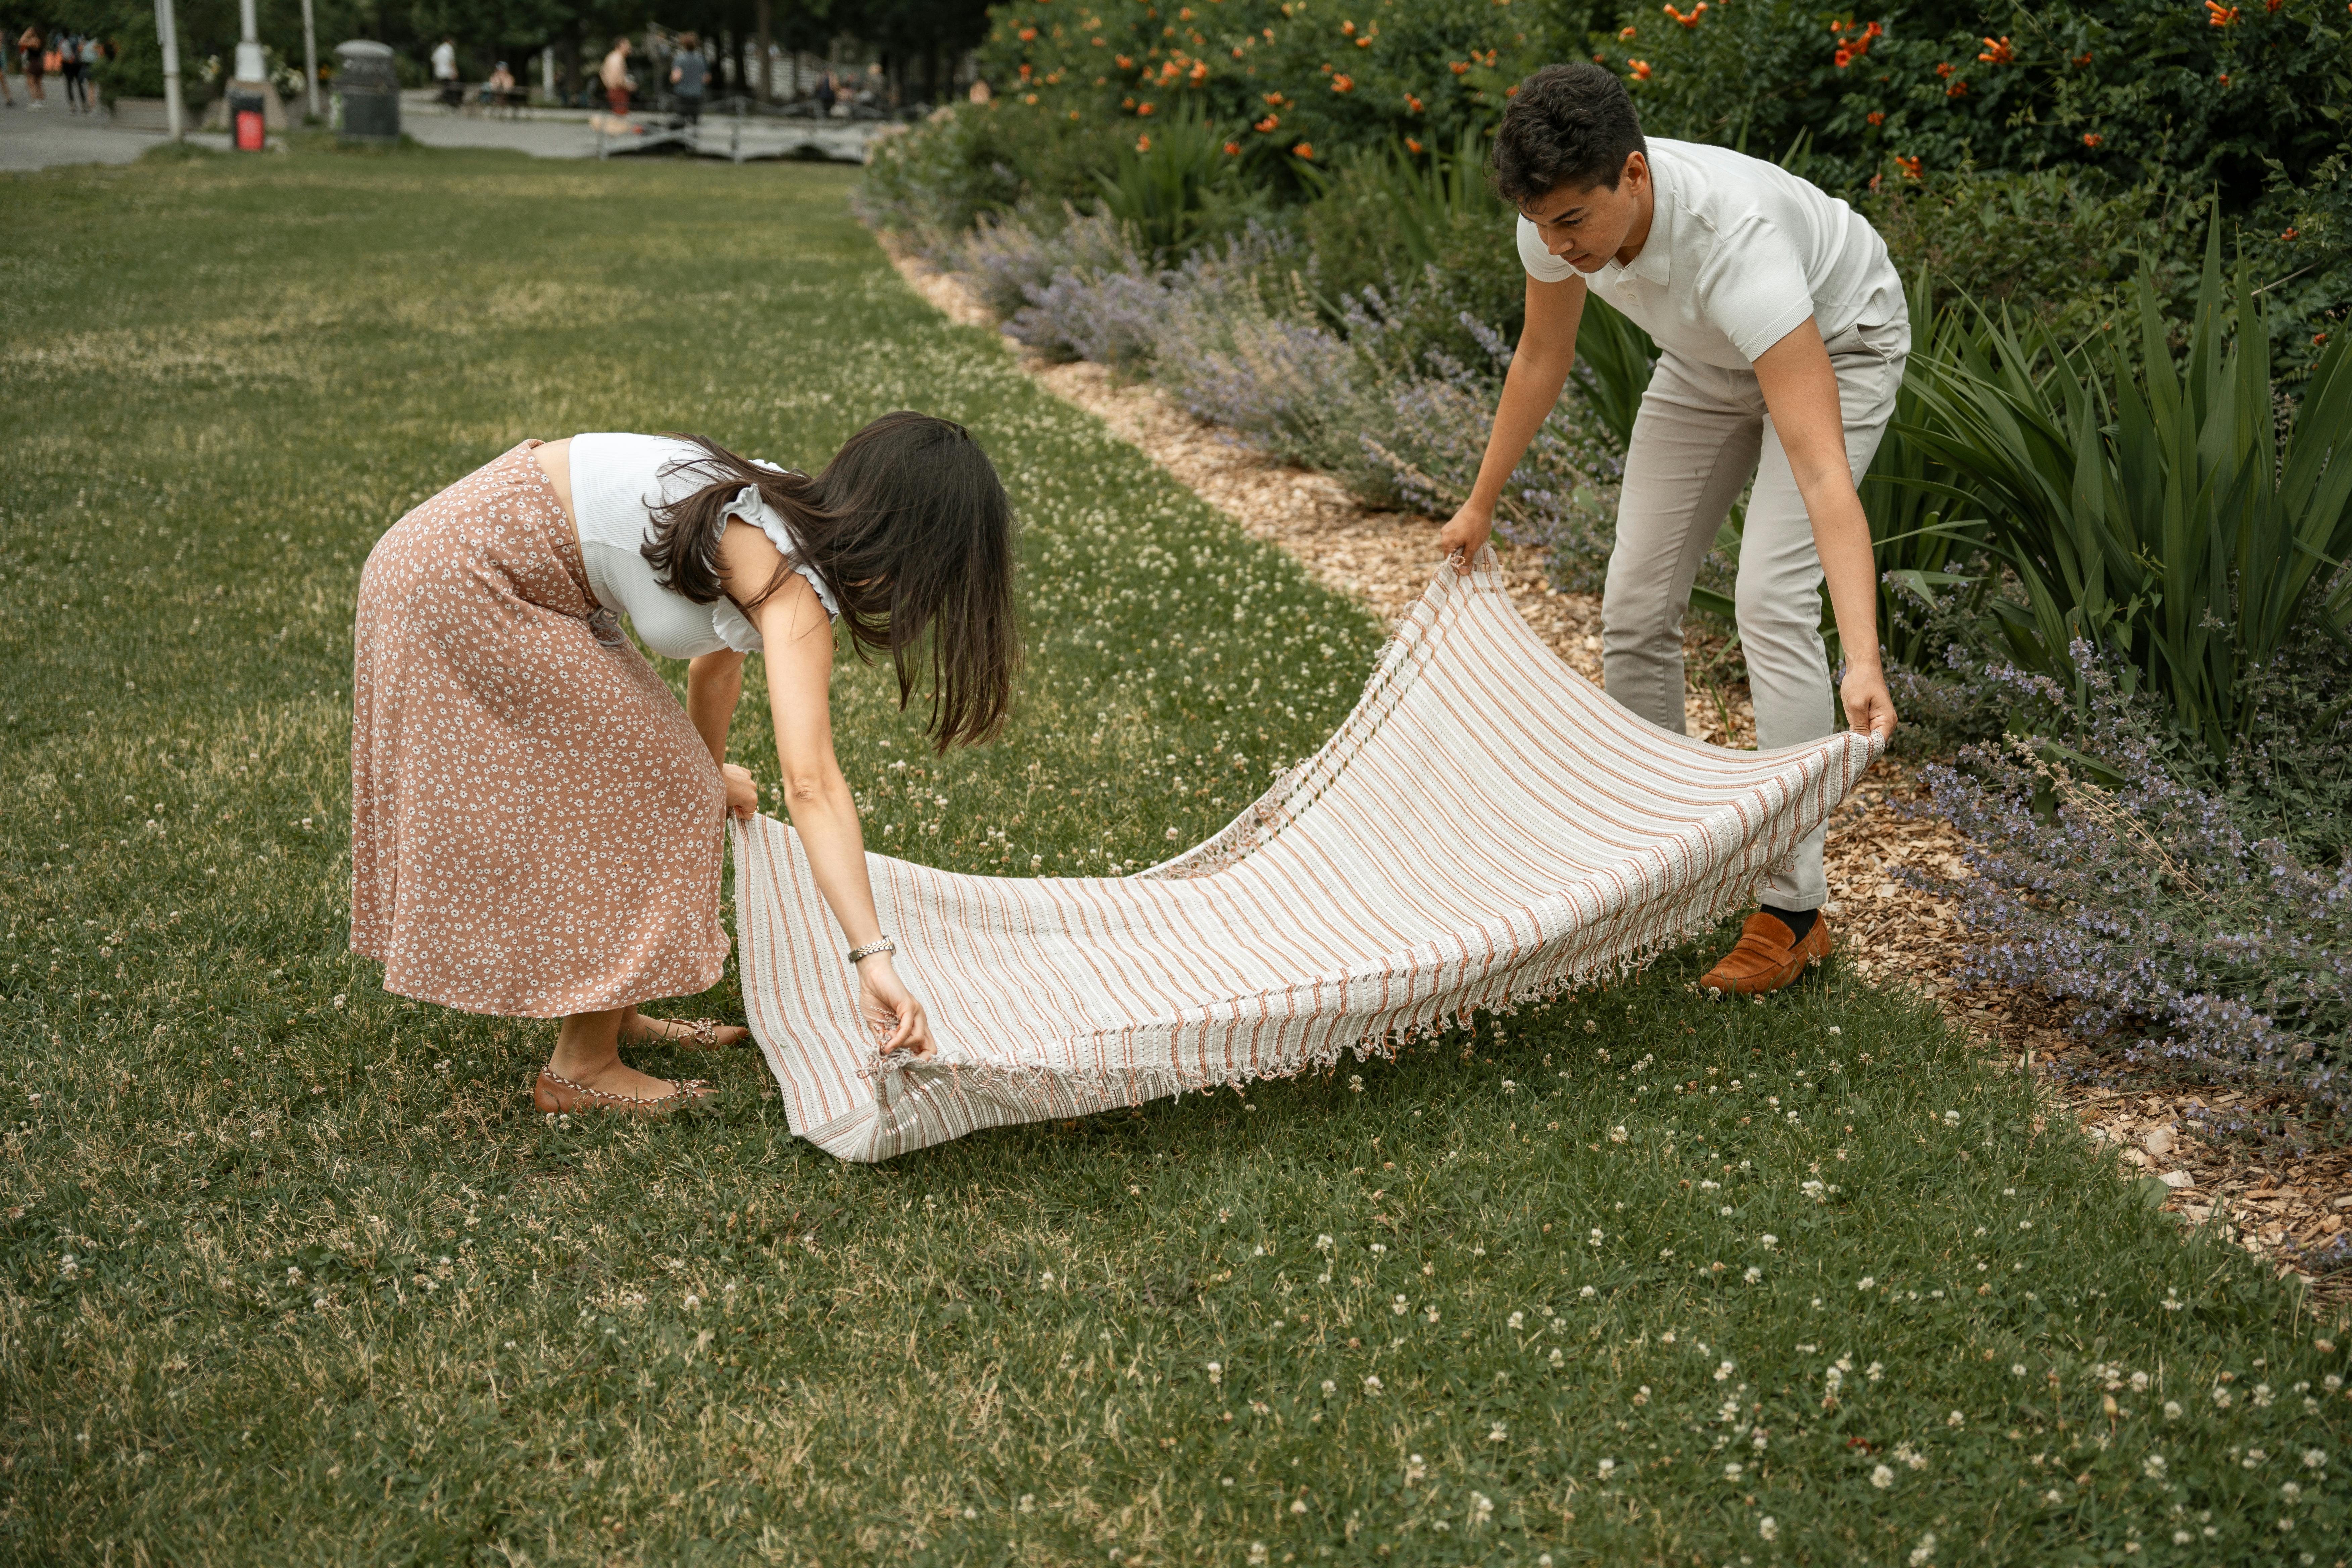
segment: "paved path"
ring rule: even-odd
[[[106,115],[68,114],[60,93],[52,90],[46,109],[28,110],[20,78],[9,80],[19,108],[0,110],[0,172],[20,172],[76,163],[125,163],[164,140],[162,134],[114,130]],[[504,149],[549,159],[595,158],[600,153],[599,137],[585,111],[536,111],[520,120],[448,114],[421,95],[404,95],[402,129],[415,141],[429,147]],[[756,117],[744,121],[739,146],[730,119],[712,116],[704,126],[699,142],[705,156],[728,156],[739,150],[742,157],[818,156],[843,162],[862,162],[866,142],[877,127],[872,122],[819,122]],[[191,142],[226,152],[225,133],[192,133]],[[635,150],[635,138],[606,138],[609,151]]]
[[[61,93],[52,82],[46,109],[28,110],[23,79],[11,77],[8,83],[18,106],[13,110],[0,108],[0,172],[25,172],[60,164],[130,163],[147,148],[165,140],[160,135],[114,130],[105,115],[68,113]]]

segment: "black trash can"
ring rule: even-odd
[[[338,65],[334,84],[339,132],[344,142],[396,143],[401,136],[399,88],[392,47],[380,43],[355,39],[337,46]]]

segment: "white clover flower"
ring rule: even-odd
[[[1763,1275],[1760,1268],[1750,1266],[1744,1271],[1743,1281],[1748,1284],[1752,1285],[1759,1282]]]
[[[2250,1394],[2251,1402],[2257,1407],[2268,1407],[2273,1403],[2273,1395],[2271,1387],[2265,1383],[2258,1383]]]
[[[1918,1543],[1909,1554],[1908,1561],[1913,1568],[1920,1568],[1931,1561],[1938,1542],[1931,1530],[1923,1534]]]
[[[1317,1250],[1332,1251],[1336,1245],[1334,1237],[1328,1234],[1318,1234],[1314,1244]]]
[[[1601,1244],[1604,1238],[1603,1231],[1599,1227],[1592,1227],[1589,1233],[1588,1240],[1591,1245],[1598,1246]]]
[[[1761,1539],[1768,1542],[1776,1541],[1779,1534],[1779,1527],[1776,1520],[1770,1516],[1765,1516],[1759,1522],[1759,1532]]]
[[[1507,1440],[1507,1435],[1506,1425],[1501,1422],[1493,1422],[1487,1437],[1490,1442],[1502,1442]]]
[[[1947,1127],[1957,1127],[1961,1120],[1960,1114],[1957,1110],[1945,1111],[1942,1119]]]
[[[1580,1299],[1591,1299],[1597,1295],[1596,1288],[1588,1284],[1580,1289]]]
[[[2160,1482],[2167,1477],[2168,1460],[2160,1454],[2150,1454],[2143,1460],[2142,1468],[2148,1479]]]
[[[2305,1450],[2302,1456],[2302,1463],[2306,1468],[2316,1469],[2324,1468],[2327,1462],[2327,1455],[2317,1447]]]
[[[1763,1234],[1758,1238],[1760,1245],[1768,1249],[1777,1247],[1779,1238],[1775,1236],[1770,1234]]]
[[[1220,1363],[1212,1361],[1206,1363],[1205,1369],[1212,1386],[1222,1384],[1223,1368]]]
[[[2011,1370],[2013,1376],[2021,1376],[2026,1375],[2028,1369],[2022,1363],[2012,1363]]]
[[[1392,1298],[1391,1310],[1394,1314],[1400,1316],[1406,1315],[1410,1310],[1407,1298],[1399,1293]]]
[[[1360,1093],[1363,1091],[1363,1080],[1360,1075],[1350,1075],[1349,1081],[1349,1088],[1350,1091]]]
[[[1956,1409],[1950,1412],[1947,1419],[1947,1426],[1952,1427],[1959,1427],[1965,1425],[1966,1419],[1962,1412]]]
[[[2297,1483],[2291,1480],[2282,1484],[2280,1490],[2283,1500],[2291,1506],[2299,1500],[2302,1494],[2302,1487]]]
[[[2180,1418],[2183,1413],[2183,1408],[2179,1402],[2168,1400],[2163,1406],[2164,1416],[2168,1420],[2176,1420]]]
[[[1374,1255],[1383,1255],[1388,1250],[1384,1244],[1376,1242],[1370,1245],[1369,1250]]]
[[[1517,1331],[1522,1328],[1524,1320],[1521,1312],[1514,1311],[1509,1315],[1507,1325],[1510,1330]]]
[[[1610,1458],[1603,1458],[1598,1463],[1597,1473],[1600,1479],[1605,1482],[1611,1479],[1617,1466],[1617,1461]]]
[[[1622,1144],[1628,1141],[1629,1135],[1627,1128],[1622,1124],[1611,1128],[1609,1134],[1609,1142]]]
[[[1864,1276],[1857,1283],[1857,1289],[1865,1291],[1874,1289],[1876,1284],[1874,1277],[1871,1276]]]
[[[1718,1383],[1727,1381],[1735,1370],[1735,1362],[1727,1359],[1721,1362],[1712,1376]]]
[[[2233,1396],[2226,1387],[2216,1386],[2211,1393],[2212,1401],[2217,1407],[2226,1409],[2233,1404]]]
[[[1560,1349],[1555,1348],[1550,1353],[1549,1360],[1551,1366],[1558,1367],[1564,1364],[1564,1353]]]
[[[1884,1490],[1891,1487],[1895,1478],[1895,1472],[1888,1466],[1882,1463],[1874,1467],[1870,1476],[1870,1481],[1874,1488]]]
[[[2133,1373],[2128,1380],[2133,1390],[2137,1393],[2144,1393],[2149,1385],[2150,1378],[2145,1371],[2137,1371]]]
[[[1364,1389],[1369,1394],[1377,1394],[1382,1392],[1383,1384],[1377,1374],[1366,1375],[1363,1381]]]

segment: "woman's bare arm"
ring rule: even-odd
[[[829,696],[835,642],[830,621],[807,581],[793,573],[748,613],[761,635],[786,806],[821,893],[850,947],[866,946],[883,936],[876,909],[856,803],[834,752]],[[890,955],[881,952],[859,962],[862,998],[870,1020],[893,1026],[881,1048],[928,1054],[931,1043],[924,1010],[898,979]],[[731,521],[721,542],[721,562],[730,594],[740,600],[756,597],[773,578],[783,558],[759,529]]]
[[[716,763],[724,765],[732,715],[740,699],[745,655],[730,648],[695,658],[688,666],[687,708],[690,719]]]

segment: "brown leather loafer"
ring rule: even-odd
[[[1773,914],[1760,910],[1748,918],[1736,947],[1702,977],[1700,984],[1715,990],[1748,994],[1760,994],[1780,989],[1796,981],[1809,965],[1828,956],[1833,948],[1826,915],[1818,914],[1801,942],[1795,938],[1788,924]]]

